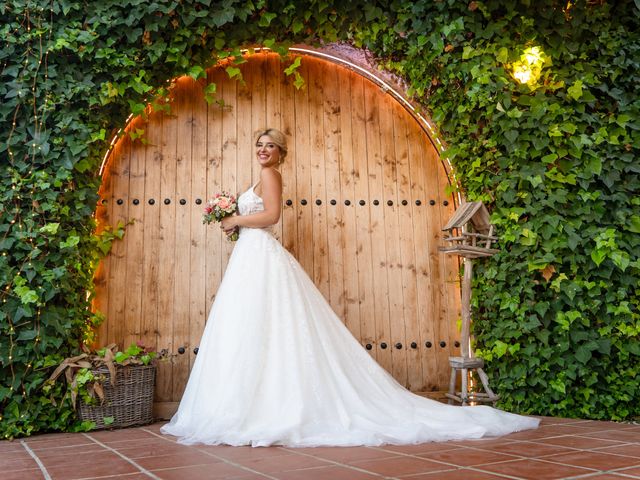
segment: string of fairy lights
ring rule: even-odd
[[[17,238],[29,245],[30,251],[15,268],[13,279],[8,279],[7,283],[0,293],[2,304],[6,304],[9,297],[14,295],[12,288],[25,269],[33,266],[34,255],[37,251],[34,241],[37,212],[37,203],[34,199],[36,183],[33,177],[36,159],[42,147],[37,142],[45,129],[46,115],[51,96],[50,92],[45,92],[45,103],[39,107],[39,97],[41,85],[47,86],[49,76],[48,59],[53,31],[54,6],[52,1],[48,8],[41,5],[26,6],[16,19],[17,26],[5,37],[5,48],[8,48],[10,40],[14,40],[14,45],[24,45],[16,82],[18,86],[17,96],[19,100],[14,110],[6,142],[6,148],[10,166],[8,172],[11,176],[11,186],[13,205],[13,217],[9,221],[10,226],[2,237],[4,241],[17,228]],[[19,387],[16,384],[16,369],[13,362],[14,351],[16,347],[16,328],[32,322],[35,331],[34,344],[40,343],[40,321],[42,301],[38,300],[34,319],[16,325],[11,317],[7,315],[9,348],[6,363],[11,373],[10,391],[20,388],[22,396],[26,397],[27,393],[23,380],[28,371],[34,367],[30,360],[25,364]],[[18,122],[23,118],[33,119],[29,123],[32,128],[33,141],[27,144],[28,152],[23,158],[30,161],[27,172],[22,174],[16,166],[16,153],[12,150],[14,136],[18,127]],[[31,207],[29,213],[29,222],[24,218],[23,203],[27,199],[31,199]],[[1,74],[5,74],[9,65],[10,56],[3,62]],[[25,185],[30,188],[30,195],[25,196],[23,192]],[[30,83],[25,87],[26,79],[31,76]],[[2,251],[2,257],[8,257],[7,251]],[[28,109],[29,113],[23,116],[23,109]],[[48,25],[46,21],[47,10],[49,15]],[[38,286],[41,295],[43,286]],[[4,214],[10,212],[5,208]],[[43,39],[45,32],[47,37]]]

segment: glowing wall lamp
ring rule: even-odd
[[[521,56],[519,61],[514,62],[512,65],[512,75],[518,82],[532,86],[538,81],[542,71],[542,66],[544,63],[544,54],[540,47],[535,46],[526,48]]]

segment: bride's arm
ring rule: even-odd
[[[227,233],[233,230],[237,226],[255,228],[263,228],[277,223],[281,215],[282,197],[282,182],[280,173],[272,168],[263,168],[261,171],[261,179],[262,191],[261,198],[263,199],[264,211],[242,216],[236,215],[222,219],[222,227]]]

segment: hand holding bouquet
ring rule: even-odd
[[[203,223],[210,224],[212,221],[219,222],[226,217],[235,214],[237,210],[237,202],[235,197],[224,191],[223,192],[215,194],[213,198],[207,202],[204,209]],[[226,237],[231,241],[236,241],[239,236],[237,228]]]

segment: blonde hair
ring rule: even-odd
[[[255,137],[256,139],[256,144],[262,136],[268,136],[272,139],[273,143],[279,147],[280,153],[280,158],[282,162],[287,154],[287,145],[286,136],[279,130],[272,128],[266,128],[268,129],[261,130],[257,132]]]

